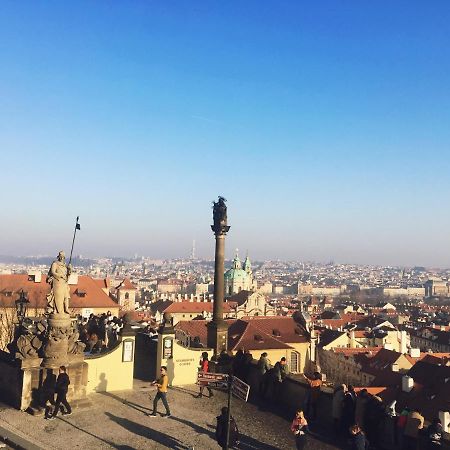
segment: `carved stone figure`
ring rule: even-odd
[[[68,336],[68,353],[73,354],[81,354],[83,353],[86,346],[85,344],[79,341],[79,333],[77,329],[77,327],[75,323],[73,323]]]
[[[55,316],[68,315],[69,313],[69,307],[70,291],[68,281],[71,271],[71,267],[66,265],[65,260],[65,255],[63,251],[60,251],[56,259],[52,264],[49,271],[47,281],[51,285],[51,290],[47,297],[47,312]]]
[[[21,335],[18,339],[16,345],[17,349],[15,357],[19,359],[25,359],[29,358],[38,357],[38,352],[42,345],[42,342],[37,335],[28,334],[26,335]]]

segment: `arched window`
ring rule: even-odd
[[[129,293],[127,293],[129,292],[125,293],[125,297],[124,297],[126,300],[129,299]]]

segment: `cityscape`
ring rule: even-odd
[[[1,6],[0,137],[2,204],[0,243],[0,448],[34,450],[165,449],[188,450],[450,450],[450,211],[447,206],[450,189],[448,54],[450,9],[447,2],[314,2],[188,2],[184,1],[6,2]]]

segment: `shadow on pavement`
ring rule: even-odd
[[[115,447],[115,444],[96,435],[84,429],[79,427],[72,423],[60,417],[58,417],[58,419],[65,423],[82,432],[88,435],[97,439],[102,442],[111,446],[111,447]]]
[[[208,436],[215,441],[215,433],[205,428],[185,419],[173,416],[170,418],[174,421],[180,422],[181,423],[192,428],[196,433],[200,434],[204,434]]]
[[[139,404],[129,401],[111,393],[107,392],[101,392],[100,394],[104,395],[122,403],[123,404],[128,406],[134,409],[139,412],[143,413],[147,413],[148,411],[152,411],[152,408],[143,406]]]
[[[113,421],[120,425],[124,428],[133,433],[141,436],[168,447],[171,449],[180,450],[184,450],[186,447],[177,439],[170,436],[166,434],[121,417],[116,416],[108,412],[105,412],[105,415]],[[127,448],[123,446],[115,446],[115,448],[123,450]]]
[[[259,450],[279,450],[278,447],[273,446],[269,444],[264,443],[242,433],[240,433],[240,442],[236,449],[248,450],[252,449]],[[216,426],[212,424],[207,424],[207,427],[215,430]],[[214,440],[215,438],[215,433],[209,432],[210,436],[211,434]]]
[[[198,396],[199,391],[197,390],[195,391],[179,387],[172,387],[169,389],[176,391],[189,394],[193,396],[194,398],[197,394]]]

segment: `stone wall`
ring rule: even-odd
[[[135,336],[133,332],[129,335],[123,336],[116,347],[106,352],[87,356],[85,360],[88,367],[88,375],[86,391],[89,394],[93,392],[108,392],[124,390],[128,390],[133,388],[133,375],[135,348]],[[131,359],[125,353],[130,349],[131,351]],[[127,349],[123,349],[125,344],[131,346]]]

